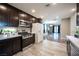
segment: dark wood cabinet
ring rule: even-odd
[[[15,7],[12,6],[6,3],[0,3],[0,28],[2,26],[3,27],[3,26],[9,26],[9,27],[18,27],[19,24],[19,20],[25,20],[25,21],[32,22],[32,23],[41,22],[41,19],[40,18],[37,18]],[[28,27],[26,23],[26,27]],[[34,20],[33,20],[34,19]],[[31,24],[30,24],[31,25]],[[29,27],[30,27],[30,26]]]
[[[7,20],[9,20],[9,16],[7,14],[7,16],[3,14],[0,14],[0,27],[6,26],[10,26],[8,25],[9,21]]]
[[[7,26],[8,26],[9,20],[8,22],[9,18],[8,12],[9,14],[7,6],[2,4],[0,4],[0,27]]]
[[[14,54],[19,51],[22,51],[22,42],[21,44],[22,40],[21,41],[22,38],[21,37],[17,38],[19,37],[15,38],[17,39],[13,39],[13,45],[14,43],[13,48],[13,54]]]
[[[18,12],[19,20],[27,20],[28,16],[27,14],[21,11]]]
[[[76,21],[76,25],[79,26],[79,3],[77,3],[77,14],[76,18],[77,16]]]
[[[18,15],[18,10],[14,8],[10,7],[8,7],[9,13],[9,26],[18,27],[19,22]]]
[[[23,44],[22,42],[23,46],[22,44],[23,48],[28,46],[28,45],[36,43],[35,42],[35,35],[34,33],[32,37],[28,37],[28,38],[22,40]]]
[[[16,8],[9,6],[11,5],[5,4],[0,4],[0,27],[3,26],[16,27],[17,27],[19,23],[18,16],[18,10]]]
[[[14,37],[16,38],[12,38],[3,40],[0,41],[0,55],[4,55],[2,56],[6,55],[9,56],[14,54],[20,51],[22,51],[22,37]]]

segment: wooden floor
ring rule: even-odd
[[[16,54],[13,56],[67,56],[66,48],[66,44],[62,43],[55,42],[47,40],[44,40],[44,41],[37,44],[34,44],[27,47],[23,49],[23,51]]]
[[[53,33],[49,34],[44,34],[44,39],[51,40],[49,41],[54,41],[62,43],[65,42],[63,38],[62,40],[61,37],[60,33]]]

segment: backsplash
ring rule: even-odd
[[[10,33],[8,34],[15,33],[17,32],[17,28],[13,27],[6,27],[4,28],[0,28],[0,34],[3,34]]]
[[[26,32],[30,33],[30,28],[18,27],[3,27],[5,28],[0,28],[0,34],[12,34],[20,32]]]

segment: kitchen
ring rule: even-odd
[[[9,55],[7,56],[13,55],[18,52],[23,50],[24,47],[28,47],[27,46],[35,43],[35,35],[36,34],[32,33],[32,29],[33,25],[32,27],[33,22],[35,25],[36,23],[41,24],[41,20],[43,19],[37,18],[19,9],[17,9],[17,8],[10,5],[6,3],[0,3],[0,55],[4,56]]]
[[[75,38],[72,40],[72,37],[71,36],[74,36],[75,33],[74,32],[76,31],[76,26],[79,26],[79,19],[78,19],[78,15],[75,14],[75,13],[78,13],[79,11],[78,10],[76,11],[76,9],[74,9],[74,6],[78,5],[77,7],[77,9],[79,9],[78,7],[79,7],[79,5],[77,4],[72,3],[72,4],[62,4],[62,3],[61,4],[55,4],[55,5],[53,5],[50,3],[49,5],[48,3],[42,4],[41,2],[40,4],[37,4],[38,6],[35,7],[38,9],[40,6],[41,5],[42,8],[41,9],[42,11],[36,14],[39,15],[39,13],[41,13],[42,12],[43,13],[44,12],[45,13],[45,16],[47,14],[48,16],[51,16],[51,18],[50,17],[48,17],[48,20],[47,21],[45,19],[46,22],[45,25],[49,23],[49,26],[50,26],[49,28],[51,27],[52,29],[50,30],[47,27],[45,27],[46,30],[45,31],[46,33],[44,33],[44,29],[43,29],[43,21],[44,21],[44,19],[43,20],[44,16],[39,17],[38,18],[31,14],[30,14],[30,12],[27,13],[27,12],[25,12],[26,10],[24,11],[24,10],[21,10],[22,7],[23,7],[23,5],[24,5],[24,9],[28,9],[31,5],[35,6],[35,5],[30,3],[30,4],[22,4],[22,5],[21,4],[13,4],[13,3],[11,3],[9,4],[9,3],[0,3],[0,56],[13,56],[13,55],[21,55],[21,54],[25,56],[25,55],[35,55],[36,56],[36,55],[52,55],[52,56],[55,56],[56,55],[56,56],[59,55],[60,56],[60,55],[64,55],[64,56],[71,56],[72,54],[71,54],[71,50],[73,49],[71,48],[71,43],[73,47],[74,48],[73,44],[75,43],[74,39],[76,40]],[[53,33],[55,32],[55,33],[58,33],[59,34],[59,38],[58,39],[56,35],[54,35],[55,39],[52,38],[52,39],[49,36],[48,41],[47,38],[45,40],[43,36],[44,34],[47,34],[47,36],[46,37],[48,36],[48,34],[51,34],[47,32],[51,32],[52,33],[53,30]],[[53,16],[50,15],[55,15],[53,13],[56,13],[57,12],[58,14],[56,15],[57,17],[55,18],[55,20],[52,18]],[[62,17],[64,17],[64,18],[61,18],[58,16],[57,15],[59,14],[62,13]],[[64,14],[69,13],[69,15],[67,14],[68,17],[66,17],[66,14],[65,17],[63,16],[63,12]],[[34,14],[36,11],[34,9],[32,9],[32,12]],[[18,8],[14,6],[18,6],[19,7],[20,6],[21,8]],[[75,44],[77,46],[77,48],[79,47],[77,45],[79,44]],[[47,8],[47,10],[44,9],[43,8]],[[54,28],[54,26],[59,26]],[[64,6],[67,6],[64,8]],[[63,11],[61,9],[64,9]],[[76,19],[76,16],[77,16],[77,19]],[[71,18],[72,15],[73,17]],[[54,7],[55,9],[53,9]],[[56,10],[56,12],[54,12]],[[50,13],[52,11],[52,13]],[[73,23],[75,24],[73,25]],[[76,25],[76,23],[78,24]],[[31,46],[30,48],[29,46]],[[13,6],[13,5],[15,5]],[[57,9],[57,8],[59,8]],[[50,9],[50,11],[49,10]],[[27,11],[29,11],[27,10]],[[45,12],[44,11],[45,10]],[[64,11],[64,10],[66,10]],[[50,20],[50,19],[52,19]],[[76,20],[78,20],[76,21]],[[49,22],[49,21],[51,21]],[[54,23],[56,23],[54,24]],[[53,25],[51,26],[51,25]],[[79,40],[77,39],[77,40]],[[58,41],[58,40],[60,40]],[[77,42],[79,42],[77,41]],[[77,52],[78,52],[79,50]],[[19,5],[19,6],[18,5]],[[27,6],[27,7],[26,6]],[[25,7],[26,7],[26,8]],[[33,7],[32,7],[33,8]],[[29,9],[30,10],[30,9]],[[40,11],[40,10],[39,10]],[[47,10],[48,10],[48,11]],[[53,10],[53,11],[52,10]],[[58,11],[57,10],[58,10]],[[60,11],[59,10],[60,10]],[[38,11],[37,11],[38,12]],[[47,12],[47,13],[46,13]],[[58,13],[59,12],[59,13]],[[75,15],[74,14],[75,14]],[[73,16],[74,15],[74,16]],[[51,23],[51,24],[50,23]],[[53,23],[53,24],[52,23]],[[59,27],[59,28],[58,28]],[[47,29],[46,29],[47,28]],[[49,31],[48,30],[49,30]],[[55,31],[54,31],[55,30]],[[48,33],[48,34],[47,34]],[[53,39],[53,40],[52,40]],[[56,40],[57,39],[57,40]],[[62,42],[61,42],[62,41]],[[66,43],[65,43],[66,42]],[[32,45],[32,46],[31,45]],[[25,48],[26,48],[26,49]],[[28,48],[28,49],[27,49]],[[62,49],[63,48],[63,49]],[[24,49],[25,49],[25,50]],[[78,55],[79,55],[79,54]]]

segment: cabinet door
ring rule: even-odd
[[[18,27],[19,23],[18,14],[18,10],[12,7],[8,7],[9,15],[9,26]]]
[[[23,39],[23,48],[29,45],[28,40],[29,39]]]
[[[9,39],[5,40],[4,41],[4,47],[5,45],[4,49],[5,49],[4,53],[8,55],[12,55],[13,49],[13,41]]]
[[[35,43],[35,34],[33,34],[32,38],[31,36],[32,43]]]
[[[76,21],[76,25],[79,26],[79,3],[77,3],[77,14],[76,18],[77,16]]]
[[[2,8],[0,8],[0,27],[7,26],[8,26],[8,22],[9,24],[8,19],[9,21],[8,9],[6,5],[2,4],[0,4],[1,7],[4,7],[4,9]]]
[[[19,37],[15,38],[13,40],[13,54],[17,52],[22,50],[21,43],[21,38]]]
[[[9,21],[8,20],[9,18],[10,17],[2,14],[0,14],[0,27],[7,26],[8,26]]]
[[[0,4],[1,5],[0,12],[0,26],[10,26],[17,27],[19,23],[18,18],[18,10],[15,8],[7,4]],[[2,9],[2,7],[3,7],[3,8]]]

